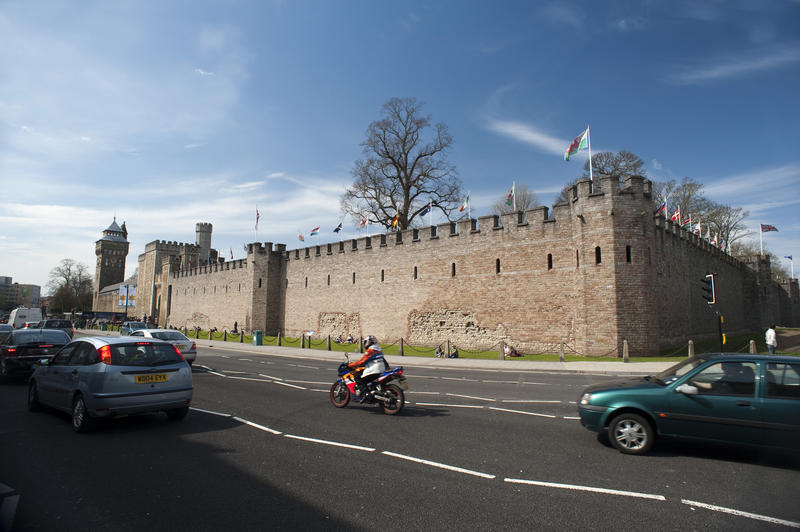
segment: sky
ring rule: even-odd
[[[213,223],[212,246],[226,257],[243,258],[248,242],[282,242],[290,249],[359,236],[355,221],[345,218],[341,237],[331,232],[342,219],[339,199],[349,184],[370,122],[381,118],[381,106],[392,97],[415,97],[433,122],[447,124],[454,141],[447,155],[470,197],[472,217],[488,215],[494,202],[505,198],[513,182],[526,185],[548,206],[563,186],[581,175],[586,150],[564,161],[563,154],[571,140],[591,125],[592,152],[630,150],[644,161],[647,177],[660,181],[689,177],[701,183],[709,199],[748,210],[749,238],[758,243],[761,222],[779,229],[764,235],[765,247],[780,257],[792,255],[800,269],[800,151],[794,139],[800,138],[800,3],[796,0],[710,1],[403,1],[354,0],[90,1],[0,0],[0,274],[20,283],[47,286],[50,271],[65,257],[86,264],[94,273],[95,243],[114,219],[127,224],[130,246],[125,275],[131,275],[147,242],[162,240],[194,243],[196,222]],[[307,236],[314,226],[321,226],[319,238]],[[261,215],[255,234],[256,207]]]

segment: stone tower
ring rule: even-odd
[[[116,222],[116,217],[112,223],[103,233],[103,237],[96,242],[96,253],[97,257],[96,270],[93,294],[93,308],[97,308],[97,300],[100,290],[107,286],[125,281],[124,280],[125,261],[129,250],[129,243],[127,239],[127,231],[124,221],[121,228]]]
[[[212,223],[196,223],[196,244],[199,249],[199,260],[205,264],[211,261],[211,245]]]

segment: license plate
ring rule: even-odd
[[[170,377],[166,374],[149,374],[147,375],[136,375],[135,380],[136,383],[143,383],[141,384],[166,382]]]

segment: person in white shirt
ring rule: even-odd
[[[775,326],[773,323],[767,330],[765,335],[765,339],[768,350],[770,355],[774,355],[777,348],[777,342],[776,335]]]

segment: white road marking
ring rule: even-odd
[[[243,361],[251,361],[252,363],[252,359],[246,358],[241,358],[238,360]]]
[[[225,417],[232,417],[232,415],[231,414],[221,413],[195,407],[190,407],[190,410],[193,410],[209,414]]]
[[[440,392],[435,392],[415,391],[407,391],[406,394],[411,394],[430,395],[440,395]]]
[[[296,389],[307,390],[307,388],[290,384],[284,382],[276,381],[272,381],[276,384],[282,385],[288,387],[294,388]]]
[[[322,392],[327,393],[331,390],[325,389],[311,389],[308,391],[317,392]]]
[[[553,385],[550,383],[532,382],[522,382],[522,384],[537,385]]]
[[[496,401],[496,399],[490,398],[486,398],[473,396],[463,395],[458,394],[446,393],[447,396],[457,397],[487,401],[492,401],[492,402]]]
[[[312,381],[298,380],[286,379],[286,382],[288,382],[306,384],[315,384],[322,385],[331,384],[330,382],[326,381]]]
[[[503,403],[561,403],[561,401],[557,400],[502,400]]]
[[[231,357],[227,355],[219,355],[223,358],[227,358],[230,359]]]
[[[268,380],[248,377],[230,376],[226,376],[230,379],[239,380],[243,380],[261,382],[273,382]],[[282,383],[277,383],[280,384]]]
[[[480,382],[476,379],[459,378],[447,377],[438,377],[444,380],[451,380],[469,382]]]
[[[269,428],[241,418],[233,416],[233,419],[240,422],[253,427],[273,434],[278,435],[282,434],[282,432],[274,430]]]
[[[616,495],[657,500],[666,501],[665,497],[661,495],[616,490],[586,486],[528,480],[521,479],[505,478],[505,482],[521,484],[526,484],[547,487],[602,493]]]
[[[303,365],[299,365],[299,364],[295,367],[311,369],[316,369],[314,370],[321,369],[318,367]]]
[[[232,374],[244,374],[248,373],[247,371],[231,370],[225,370],[227,373]]]
[[[489,409],[499,411],[513,413],[522,414],[541,417],[551,418],[555,418],[558,416],[536,413],[508,409],[493,407],[488,407]]]
[[[208,372],[208,373],[219,376],[227,378],[228,376],[224,374],[217,372],[213,371],[209,369]]]
[[[373,452],[377,449],[372,448],[336,442],[331,441],[305,437],[288,434],[284,434],[285,437],[299,440],[328,445],[336,446],[369,452]]]
[[[581,418],[579,417],[563,416],[563,419],[574,420],[578,420]]]
[[[520,382],[516,381],[512,381],[492,380],[483,380],[480,382],[487,383],[496,383],[513,384],[517,384]]]
[[[490,479],[495,479],[497,475],[493,475],[471,470],[431,461],[395,453],[388,451],[383,451],[382,454],[435,467],[480,477]]]
[[[457,405],[451,404],[429,403],[423,403],[417,402],[416,405],[425,406],[439,406],[443,407],[462,408],[472,408],[481,409],[485,407],[481,405]]]
[[[261,376],[266,378],[273,379],[277,381],[281,381],[285,379],[283,379],[278,377],[276,377],[264,374],[258,374]]]
[[[771,517],[718,506],[684,499],[680,499],[682,503],[687,505],[730,514],[782,525],[794,528],[800,528],[800,522],[795,522]]]

